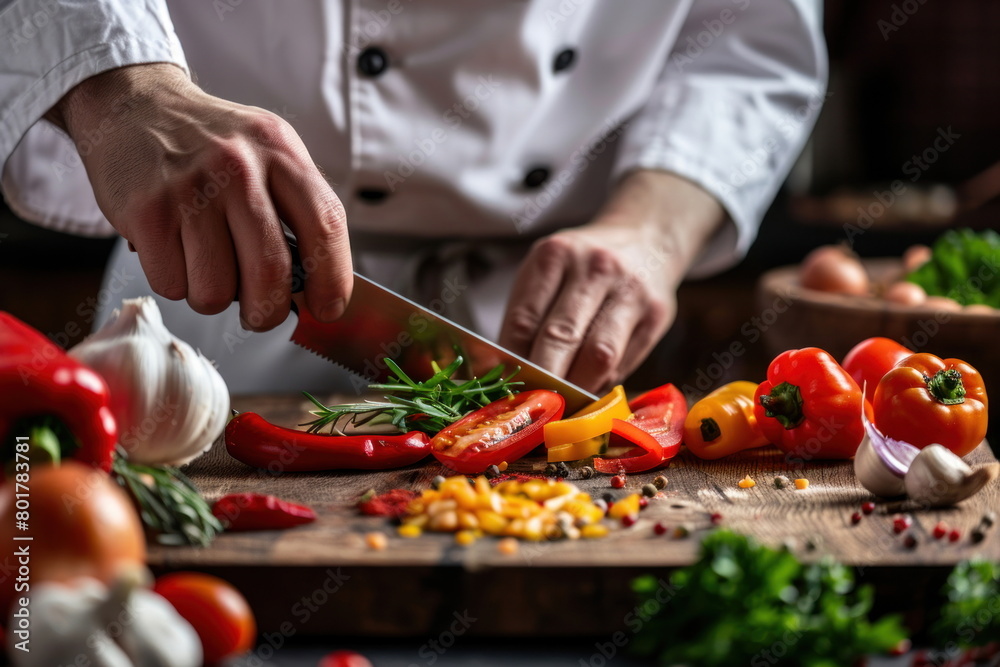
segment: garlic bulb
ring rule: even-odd
[[[931,444],[920,451],[911,464],[905,476],[905,484],[907,495],[913,500],[931,507],[944,507],[952,505],[973,495],[983,488],[986,484],[997,476],[997,464],[993,464],[974,470],[958,456],[940,444]]]
[[[130,462],[151,465],[180,465],[188,462],[208,449],[223,430],[229,415],[229,393],[224,381],[211,362],[185,342],[173,336],[165,327],[158,307],[151,297],[124,300],[121,307],[101,329],[70,350],[70,354],[100,373],[108,383],[111,395],[111,407],[118,425],[120,444],[127,450]]]

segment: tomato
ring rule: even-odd
[[[544,390],[531,390],[498,400],[466,416],[439,432],[431,441],[432,454],[442,463],[459,473],[468,474],[480,473],[490,466],[504,462],[512,462],[526,455],[543,442],[543,426],[551,421],[560,419],[565,409],[565,399],[555,392]]]
[[[155,582],[154,591],[169,601],[181,616],[193,626],[201,641],[206,665],[216,663],[226,658],[246,653],[254,646],[256,635],[256,622],[248,603],[241,593],[229,583],[221,579],[207,574],[192,572],[178,572],[162,576]]]
[[[371,662],[367,658],[360,654],[352,651],[342,650],[338,650],[330,653],[322,658],[317,667],[373,667]]]
[[[146,549],[142,525],[126,493],[105,473],[88,465],[66,460],[61,466],[33,464],[27,473],[16,468],[0,489],[0,541],[7,554],[4,564],[12,574],[17,571],[16,558],[10,556],[18,544],[30,545],[30,586],[46,581],[63,581],[87,575],[110,584],[122,567],[145,563]],[[16,594],[24,595],[24,591],[15,592],[15,576],[3,576],[0,585],[0,611],[5,613]],[[14,542],[15,536],[31,536],[33,541]],[[17,521],[27,521],[28,530],[17,530]],[[29,494],[17,499],[15,493]],[[24,486],[15,488],[18,481]]]
[[[874,337],[863,340],[852,348],[844,358],[842,366],[857,384],[864,389],[865,400],[872,401],[879,381],[900,361],[914,353],[910,350],[892,339],[881,337]]]

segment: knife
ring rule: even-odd
[[[299,319],[291,338],[292,342],[348,370],[359,393],[371,383],[386,381],[391,373],[385,359],[391,359],[408,375],[419,380],[433,375],[432,361],[443,368],[460,354],[468,363],[473,375],[480,376],[499,364],[504,364],[506,374],[520,368],[514,380],[523,382],[523,389],[546,389],[558,392],[566,400],[566,414],[571,414],[597,400],[596,396],[454,322],[431,309],[422,306],[354,272],[354,291],[344,314],[334,322],[320,322],[294,297],[293,307]],[[304,290],[305,274],[294,237],[288,237],[293,267],[292,293],[297,295]]]

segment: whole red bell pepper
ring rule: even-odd
[[[395,435],[322,435],[279,426],[268,422],[256,413],[244,412],[231,419],[225,430],[225,441],[228,453],[245,464],[277,473],[347,469],[380,470],[402,467],[418,462],[431,453],[430,441],[424,433],[416,431]]]
[[[909,356],[898,363],[896,367],[884,376],[877,387],[873,403],[875,424],[886,435],[922,448],[934,443],[941,444],[961,457],[977,447],[984,439],[987,429],[988,400],[983,379],[977,370],[965,362],[957,359],[941,359],[931,354],[921,353]]]
[[[110,395],[107,385],[100,375],[67,354],[41,333],[8,313],[0,311],[0,394],[3,398],[0,408],[0,437],[10,440],[16,437],[29,435],[14,430],[27,429],[48,419],[57,419],[72,436],[73,443],[60,442],[61,451],[48,453],[60,456],[64,455],[107,471],[111,470],[112,458],[117,440],[117,428],[110,406]]]
[[[866,400],[872,401],[879,382],[898,362],[915,353],[892,339],[881,337],[874,337],[863,340],[851,349],[844,358],[842,366],[847,372],[863,390]]]
[[[316,521],[316,514],[310,507],[283,500],[269,495],[254,493],[236,493],[223,496],[212,505],[212,513],[223,525],[227,531],[233,532],[240,531],[273,530],[284,529]]]
[[[643,394],[629,402],[629,408],[633,414],[628,420],[613,419],[608,446],[609,452],[624,447],[628,448],[622,457],[594,458],[594,466],[597,471],[612,474],[641,472],[657,468],[676,456],[680,449],[683,435],[683,425],[687,415],[687,403],[682,393],[672,384],[668,383]]]
[[[864,436],[862,409],[869,410],[858,385],[830,354],[818,348],[785,351],[772,361],[767,372],[767,379],[759,385],[755,393],[755,417],[762,432],[767,439],[786,453],[786,459],[804,461],[814,459],[847,459],[854,455]]]

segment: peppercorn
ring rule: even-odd
[[[645,497],[646,496],[641,496],[639,499],[639,505],[640,509],[644,509],[648,506],[649,502],[649,498]]]
[[[604,492],[601,497],[605,502],[609,504],[614,502],[616,495],[611,492]]]
[[[723,517],[721,513],[715,512],[710,515],[710,522],[714,525],[719,525],[721,522]]]
[[[989,528],[994,526],[997,517],[995,512],[991,511],[987,511],[981,519],[981,523],[984,527]]]
[[[624,475],[620,474],[612,477],[610,481],[612,488],[620,489],[625,487],[626,483],[626,479]]]
[[[807,538],[805,545],[807,551],[814,551],[817,549],[817,545],[816,541],[812,538]]]
[[[667,526],[661,522],[657,522],[653,527],[653,531],[655,535],[660,536],[665,535],[668,530]]]
[[[501,472],[497,465],[491,465],[484,471],[484,475],[489,479],[494,479],[500,476]]]
[[[934,527],[932,531],[932,535],[935,540],[941,539],[947,535],[948,531],[946,527],[942,522],[938,522]]]
[[[445,482],[445,477],[441,475],[436,475],[431,481],[431,485],[434,490],[438,490],[441,484]]]
[[[643,485],[641,489],[643,495],[650,498],[655,496],[659,490],[652,484],[648,483]]]
[[[690,534],[690,530],[687,526],[683,525],[679,525],[674,529],[673,534],[674,539],[680,539],[687,538]]]
[[[860,512],[855,511],[851,516],[851,523],[856,525],[857,524],[862,520],[862,516]]]
[[[633,526],[636,522],[637,518],[633,515],[624,515],[621,520],[622,525],[627,528]]]
[[[667,485],[668,481],[666,477],[662,475],[659,475],[653,479],[653,484],[656,488],[656,489],[660,490],[664,489]]]
[[[916,538],[912,533],[908,533],[905,537],[903,543],[904,547],[908,549],[915,549],[918,544],[918,540]]]
[[[570,474],[569,466],[564,462],[560,462],[556,464],[556,473],[558,477],[568,478]]]
[[[872,514],[875,509],[875,503],[871,501],[867,501],[861,504],[861,509],[864,514]]]
[[[985,539],[985,533],[977,527],[970,534],[970,538],[973,544],[977,544],[981,542]]]
[[[905,516],[897,516],[893,521],[893,531],[897,534],[901,534],[911,526],[912,521],[909,517]]]
[[[579,471],[581,479],[590,479],[595,475],[595,471],[593,467],[589,466],[583,466]]]
[[[953,543],[958,541],[961,537],[961,532],[957,529],[952,529],[948,536],[949,542]]]
[[[789,486],[791,482],[789,478],[783,475],[779,475],[774,478],[773,483],[776,489],[783,489]]]
[[[555,477],[558,472],[557,466],[553,463],[549,463],[544,470],[544,475],[547,477]]]

